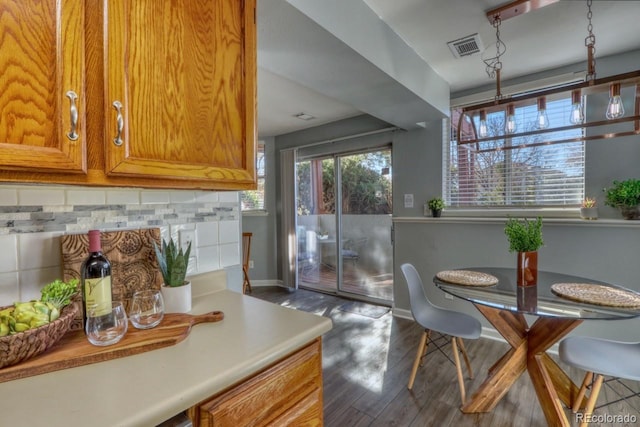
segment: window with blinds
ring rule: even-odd
[[[459,111],[454,108],[451,115],[451,132],[444,142],[444,195],[448,207],[563,207],[580,204],[584,197],[584,177],[585,155],[584,128],[523,136],[515,138],[504,138],[470,144],[459,144],[456,140]],[[547,101],[547,114],[550,128],[570,125],[571,99],[565,97]],[[534,131],[538,125],[537,105],[515,108],[515,123],[518,132]],[[504,111],[487,114],[487,129],[489,137],[504,134],[506,119]],[[550,137],[563,142],[549,142]],[[479,122],[474,126],[479,129]]]
[[[256,161],[257,189],[255,190],[250,190],[241,192],[241,207],[242,211],[265,211],[265,148],[263,142],[259,141],[257,146]]]

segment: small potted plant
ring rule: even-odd
[[[538,217],[535,221],[530,221],[525,218],[523,221],[513,218],[509,218],[505,226],[504,232],[509,240],[509,252],[517,252],[517,286],[528,286],[537,284],[537,251],[543,245],[542,230],[542,218]]]
[[[625,219],[633,220],[634,219],[640,219],[640,179],[629,179],[622,181],[613,180],[613,186],[607,189],[604,189],[606,198],[605,203],[606,205],[619,209]]]
[[[583,201],[580,210],[580,215],[582,219],[590,220],[594,220],[598,219],[598,211],[595,198],[586,197]]]
[[[183,313],[191,310],[191,283],[185,279],[188,269],[189,258],[191,247],[191,241],[184,252],[172,239],[167,243],[163,238],[162,244],[162,248],[159,248],[155,241],[153,243],[158,263],[164,282],[161,290],[165,305],[165,311]]]
[[[444,200],[441,198],[437,197],[430,199],[427,203],[427,205],[430,210],[433,217],[440,217],[441,215],[442,210],[445,206]]]

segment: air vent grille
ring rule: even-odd
[[[472,35],[464,37],[463,38],[448,42],[447,44],[453,54],[457,58],[468,56],[477,53],[481,52],[484,48],[484,47],[477,33]]]

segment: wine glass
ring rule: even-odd
[[[159,290],[143,290],[134,293],[129,314],[133,326],[138,329],[147,329],[155,327],[160,323],[164,316],[164,303],[162,295]]]
[[[128,324],[126,313],[122,302],[114,301],[115,302],[98,304],[87,308],[86,334],[90,343],[97,346],[106,346],[115,344],[121,340],[127,332]]]

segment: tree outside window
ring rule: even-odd
[[[454,108],[451,115],[451,136],[445,143],[444,193],[448,207],[545,207],[578,206],[584,197],[584,139],[584,129],[561,130],[564,139],[578,138],[580,140],[557,144],[547,144],[548,134],[538,134],[493,140],[469,144],[459,144],[456,140],[459,111]],[[552,127],[570,126],[571,98],[562,98],[547,102],[547,110]],[[516,109],[516,122],[518,130],[530,131],[535,129],[537,110],[535,105]],[[505,119],[504,112],[487,114],[488,136],[504,135]],[[480,123],[474,123],[477,129]]]
[[[392,197],[390,167],[391,159],[391,150],[382,150],[373,152],[350,155],[341,157],[342,199],[340,201],[343,214],[392,214]],[[334,214],[336,210],[335,171],[335,164],[333,156],[328,158],[299,161],[297,165],[297,182],[298,190],[297,209],[298,215]]]

